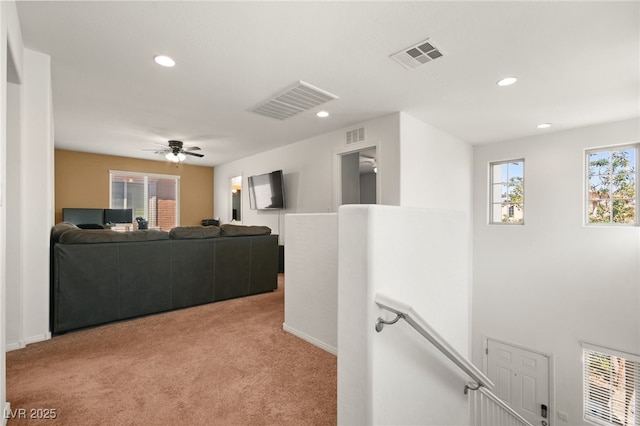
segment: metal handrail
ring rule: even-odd
[[[495,386],[488,377],[482,373],[479,369],[463,356],[430,326],[419,314],[415,312],[411,306],[396,300],[383,294],[377,293],[375,297],[375,303],[381,308],[396,314],[397,316],[394,320],[388,321],[378,318],[376,322],[376,331],[381,332],[385,324],[391,324],[403,319],[431,343],[473,380],[477,386],[467,384],[465,387],[465,394],[468,389],[476,390],[480,387],[484,387],[488,389],[493,390]]]
[[[379,307],[396,314],[395,318],[391,320],[385,320],[380,317],[376,320],[375,326],[376,332],[381,332],[385,325],[389,325],[397,323],[402,318],[431,343],[464,372],[474,381],[465,385],[464,390],[465,396],[469,390],[478,391],[492,401],[516,420],[523,425],[530,426],[534,426],[510,407],[496,395],[492,391],[495,387],[492,381],[474,365],[453,347],[438,333],[409,305],[394,299],[384,294],[377,293],[374,300]]]

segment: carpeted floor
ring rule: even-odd
[[[64,335],[7,354],[7,396],[14,416],[26,415],[27,419],[11,418],[8,425],[36,424],[52,425],[336,425],[336,357],[283,331],[283,276],[278,287],[276,292],[226,301],[118,323]],[[55,414],[55,419],[43,419],[48,415]]]

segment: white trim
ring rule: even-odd
[[[145,201],[143,207],[144,210],[143,217],[149,218],[149,206],[148,202],[149,198],[148,193],[149,178],[160,179],[174,180],[175,184],[175,199],[176,203],[175,210],[176,226],[180,226],[181,215],[180,198],[181,175],[162,174],[114,170],[109,170],[109,208],[112,209],[113,207],[112,203],[113,199],[112,195],[113,191],[112,185],[114,176],[128,176],[141,177],[144,179],[143,188],[144,193],[143,198]],[[130,208],[125,202],[125,208]]]
[[[640,182],[639,174],[637,168],[639,162],[638,155],[640,155],[640,142],[633,142],[635,143],[609,145],[601,147],[589,148],[585,148],[583,154],[584,158],[583,165],[583,198],[583,227],[607,227],[611,226],[620,227],[637,227],[640,223],[640,211],[638,206],[640,206],[640,191],[637,189]],[[636,169],[634,173],[635,197],[636,209],[634,222],[628,223],[606,222],[607,223],[593,222],[589,222],[589,193],[590,187],[589,164],[589,154],[605,151],[621,150],[634,149],[635,153]]]
[[[23,339],[19,340],[18,342],[12,343],[7,344],[5,348],[7,352],[21,349],[25,347],[30,344],[45,341],[51,339],[51,334],[52,333],[48,332],[43,334],[33,336]]]
[[[51,334],[52,333],[49,332],[42,334],[24,338],[26,345],[39,342],[44,341],[51,339]]]
[[[495,161],[489,162],[488,201],[489,199],[488,205],[489,209],[488,214],[488,225],[524,225],[525,223],[526,186],[525,171],[525,158],[523,157],[518,159]],[[493,211],[494,204],[498,204],[493,201],[494,192],[494,185],[496,184],[494,181],[494,166],[512,163],[521,161],[522,165],[522,186],[523,190],[522,211],[523,215],[522,222],[503,222],[494,220],[493,214],[494,210]],[[502,180],[500,184],[504,183]]]
[[[548,425],[551,426],[555,424],[555,420],[553,414],[556,406],[555,383],[554,379],[555,375],[555,359],[553,354],[531,349],[527,347],[504,340],[483,335],[483,346],[482,350],[483,364],[483,373],[488,374],[488,344],[489,340],[517,348],[529,352],[546,357],[548,360],[548,397],[549,401],[548,412],[549,413],[548,420]]]
[[[380,173],[385,169],[381,166],[383,162],[380,147],[378,143],[368,143],[365,141],[340,147],[334,151],[333,166],[334,181],[333,202],[333,212],[337,212],[339,207],[342,205],[342,175],[341,162],[342,156],[349,154],[365,151],[372,149],[376,149],[376,163],[378,168],[376,175],[376,204],[381,204],[381,180]]]
[[[581,341],[580,343],[582,348],[585,349],[607,354],[615,356],[621,358],[638,363],[640,363],[640,355],[617,350],[605,347],[592,344],[587,342]]]
[[[243,211],[244,183],[244,175],[241,173],[229,177],[230,189],[229,193],[229,197],[228,204],[229,202],[228,211],[228,221],[230,224],[233,220],[233,180],[239,177],[240,179],[240,203],[239,208],[240,220],[235,223],[242,224],[243,219],[244,215]],[[248,189],[248,183],[247,186]]]
[[[551,359],[552,355],[542,351],[532,349],[525,346],[508,341],[492,337],[485,336],[485,350],[484,352],[486,356],[486,350],[488,347],[488,342],[489,340],[493,341],[497,343],[508,345],[522,350],[540,355]]]
[[[287,332],[320,348],[332,354],[337,356],[338,350],[334,347],[327,344],[307,334],[289,326],[285,323],[283,323],[283,330]]]
[[[109,170],[110,176],[115,173],[115,174],[119,174],[131,176],[137,176],[142,177],[146,176],[171,179],[176,178],[180,179],[181,175],[161,174],[154,173],[138,172],[129,171],[113,170]]]
[[[8,352],[18,350],[23,348],[26,347],[26,342],[23,340],[19,340],[18,342],[14,343],[7,343],[5,347],[5,351]]]
[[[6,426],[7,424],[9,415],[7,414],[11,413],[11,407],[10,402],[5,402],[5,405],[3,411],[3,425]]]

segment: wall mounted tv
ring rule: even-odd
[[[103,225],[103,209],[89,208],[62,208],[63,221],[75,224],[75,225],[86,224],[94,224]]]
[[[273,172],[248,177],[250,208],[256,210],[272,210],[285,209],[283,173],[281,169]]]
[[[132,209],[104,209],[104,224],[111,223],[132,223],[133,219]]]

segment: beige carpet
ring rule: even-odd
[[[283,331],[283,279],[281,275],[279,289],[275,292],[215,303],[66,334],[7,354],[7,398],[15,415],[18,409],[26,409],[26,417],[46,415],[48,409],[55,410],[55,419],[10,419],[9,425],[33,424],[52,425],[336,425],[336,357]]]

